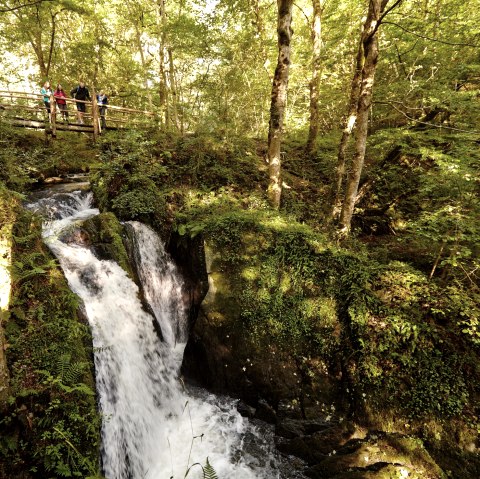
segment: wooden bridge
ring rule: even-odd
[[[43,94],[15,91],[0,91],[0,120],[15,126],[39,129],[43,129],[55,137],[59,130],[89,133],[93,134],[94,139],[105,130],[114,130],[131,127],[144,127],[156,117],[152,112],[108,104],[103,122],[97,103],[95,92],[93,92],[92,101],[84,101],[66,98],[68,115],[68,120],[64,119],[61,111],[58,107],[52,94],[50,98],[51,114],[47,112],[43,99]],[[83,116],[83,124],[78,122],[76,103],[85,103],[86,111]]]

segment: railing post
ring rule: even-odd
[[[50,97],[50,111],[51,109],[50,117],[50,121],[52,132],[52,137],[56,137],[56,103],[53,94],[51,94]]]
[[[96,92],[94,88],[92,88],[92,108],[93,130],[93,138],[94,142],[96,141],[100,132],[99,115],[97,101]]]

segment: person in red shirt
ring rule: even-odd
[[[62,119],[68,123],[68,109],[66,99],[66,95],[61,84],[58,84],[56,89],[54,93],[54,97],[57,105],[61,113],[62,117]]]

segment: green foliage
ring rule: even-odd
[[[210,463],[208,458],[207,456],[205,467],[204,465],[203,472],[203,479],[218,479],[218,477],[213,467]]]
[[[424,273],[402,262],[377,263],[365,253],[353,253],[332,247],[322,236],[309,228],[266,209],[262,210],[249,198],[240,201],[226,191],[191,195],[177,216],[177,232],[192,237],[202,234],[213,257],[213,269],[222,273],[234,287],[235,297],[229,300],[236,304],[237,317],[229,318],[257,348],[270,344],[290,355],[306,367],[305,377],[315,378],[316,373],[310,358],[318,358],[329,364],[341,355],[346,363],[354,362],[351,380],[356,386],[356,393],[363,399],[363,391],[367,391],[369,407],[399,411],[409,418],[446,418],[469,414],[470,397],[479,385],[477,376],[479,366],[474,348],[478,347],[479,303],[458,284],[443,288],[429,281]],[[463,352],[463,357],[456,353],[460,343]],[[217,294],[229,294],[223,289],[218,289]]]
[[[26,463],[35,477],[82,477],[94,475],[97,470],[100,420],[96,410],[93,374],[88,365],[90,361],[89,345],[91,341],[88,326],[80,321],[77,315],[78,299],[69,289],[66,281],[51,255],[42,243],[40,232],[40,221],[29,212],[20,211],[14,228],[13,285],[10,312],[5,331],[9,347],[6,353],[10,373],[11,397],[7,411],[0,423],[3,440],[0,446],[0,465],[7,464],[12,474],[23,471]]]
[[[101,156],[102,166],[92,179],[92,186],[101,210],[110,209],[124,220],[141,219],[158,225],[165,214],[165,200],[156,186],[156,181],[160,182],[165,176],[167,170],[155,157],[152,151],[152,141],[147,139],[146,135],[132,130],[116,137],[104,138],[101,146],[102,150]]]

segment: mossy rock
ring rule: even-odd
[[[124,234],[123,227],[114,214],[110,212],[106,212],[93,217],[83,222],[81,230],[76,233],[77,236],[83,237],[83,241],[87,242],[91,245],[98,256],[102,259],[114,260],[128,273],[131,278],[135,277],[130,263],[128,254],[123,240]]]
[[[328,456],[307,471],[307,475],[311,478],[333,479],[359,479],[363,478],[372,479],[445,479],[446,475],[433,459],[424,447],[422,441],[417,438],[392,434],[378,433],[369,435],[365,440],[351,440],[337,450],[331,451]]]

